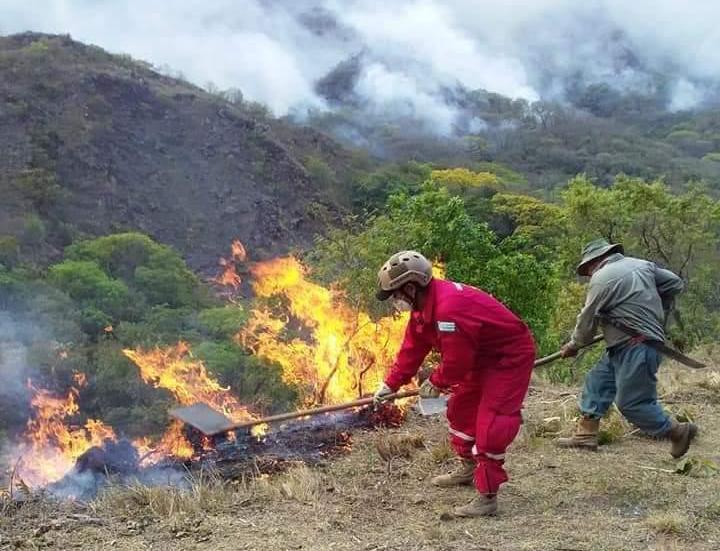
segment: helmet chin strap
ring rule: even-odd
[[[415,296],[411,296],[410,294],[405,291],[405,285],[395,291],[393,295],[393,300],[403,300],[407,302],[411,307],[414,311],[417,307],[416,300],[418,291],[416,287],[412,286],[415,290]],[[396,296],[395,293],[396,293],[401,296]]]
[[[404,298],[393,298],[393,306],[395,310],[399,313],[405,312],[409,312],[413,310],[413,305]]]

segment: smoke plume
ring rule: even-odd
[[[74,38],[148,61],[169,72],[179,72],[197,84],[240,89],[246,98],[267,104],[276,115],[305,113],[309,109],[333,109],[338,100],[355,102],[376,113],[390,113],[421,118],[440,133],[450,132],[458,112],[447,98],[452,89],[482,89],[516,98],[563,100],[571,87],[603,83],[619,91],[654,95],[662,88],[670,109],[689,109],[716,95],[719,83],[720,35],[715,29],[720,16],[720,2],[701,0],[686,3],[664,0],[574,2],[570,0],[549,0],[494,2],[487,0],[297,0],[198,1],[126,0],[119,2],[88,0],[4,0],[0,17],[0,34],[30,30],[71,34]],[[344,67],[344,78],[328,84],[327,76]]]

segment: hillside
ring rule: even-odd
[[[483,90],[470,90],[458,86],[445,90],[446,107],[457,114],[451,132],[440,132],[428,123],[423,112],[374,111],[355,94],[353,86],[363,68],[361,57],[341,64],[318,84],[317,89],[335,109],[328,112],[319,112],[310,117],[310,124],[334,136],[343,143],[364,147],[385,160],[416,160],[479,169],[485,162],[501,163],[524,175],[531,189],[551,190],[577,174],[582,173],[607,186],[618,173],[650,179],[661,177],[678,189],[689,182],[703,180],[717,190],[720,186],[720,112],[717,102],[682,111],[670,111],[667,87],[659,82],[655,93],[621,92],[607,85],[577,83],[569,88],[563,101],[542,99],[534,102],[510,98]]]
[[[113,549],[133,551],[142,549],[355,550],[410,550],[576,551],[717,549],[720,544],[718,483],[720,392],[718,367],[698,373],[667,362],[661,374],[661,394],[670,410],[693,415],[703,431],[685,462],[670,462],[666,442],[653,441],[636,433],[614,413],[604,422],[605,438],[612,441],[595,454],[577,451],[558,452],[551,443],[557,432],[569,433],[573,423],[577,388],[533,386],[526,404],[523,431],[511,448],[508,464],[512,479],[503,490],[500,515],[495,519],[446,520],[445,513],[473,496],[473,489],[444,490],[429,487],[429,477],[451,467],[444,419],[412,417],[401,429],[353,434],[353,449],[344,457],[312,467],[297,465],[286,472],[249,480],[195,482],[193,493],[137,487],[118,488],[92,503],[55,503],[41,499],[23,504],[6,504],[0,519],[0,549]],[[672,472],[684,464],[685,474]],[[713,349],[704,358],[714,357]]]
[[[145,64],[61,37],[29,33],[0,38],[0,212],[0,236],[17,238],[24,256],[37,260],[57,258],[63,246],[79,235],[95,236],[123,230],[139,230],[177,248],[195,268],[213,267],[232,239],[241,238],[255,258],[276,254],[307,244],[339,208],[325,186],[305,166],[312,154],[342,164],[344,152],[333,141],[308,128],[284,127],[282,141],[261,117],[253,117],[248,110],[180,80],[163,76]]]
[[[43,266],[60,257],[63,248],[77,238],[136,229],[178,249],[194,269],[209,271],[233,238],[240,238],[254,257],[265,257],[308,246],[316,234],[338,223],[340,213],[349,205],[369,206],[363,194],[369,180],[375,188],[394,176],[381,168],[412,160],[440,167],[459,166],[508,174],[514,188],[551,197],[572,177],[583,172],[602,185],[608,185],[618,172],[649,179],[661,177],[676,189],[699,179],[717,190],[720,180],[720,116],[713,106],[696,111],[669,113],[658,98],[619,94],[604,86],[576,89],[567,104],[514,100],[480,90],[448,89],[446,100],[462,115],[452,135],[439,135],[412,116],[388,112],[370,113],[352,92],[353,64],[330,73],[317,86],[333,109],[311,114],[306,120],[274,119],[262,105],[245,101],[239,91],[209,92],[180,79],[162,75],[147,64],[74,41],[68,37],[27,33],[0,38],[0,159],[0,254],[19,245],[20,258]]]

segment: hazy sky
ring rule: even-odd
[[[325,105],[314,89],[315,82],[342,61],[361,52],[363,63],[355,91],[380,109],[390,107],[416,112],[434,121],[440,129],[451,124],[455,112],[443,101],[443,92],[459,84],[469,88],[481,88],[518,98],[561,97],[569,77],[587,82],[605,82],[622,89],[645,90],[652,84],[651,75],[657,70],[672,77],[675,107],[686,108],[701,100],[708,86],[716,86],[720,78],[720,3],[716,0],[601,0],[582,2],[575,0],[493,1],[431,0],[0,0],[0,34],[29,30],[70,34],[76,39],[148,61],[165,70],[179,72],[197,84],[241,89],[246,97],[266,103],[277,115]]]

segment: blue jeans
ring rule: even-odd
[[[614,400],[623,415],[638,428],[649,435],[658,436],[663,435],[669,431],[672,422],[657,401],[657,373],[662,356],[655,348],[644,343],[626,343],[609,348],[600,360],[586,376],[580,407],[584,415],[595,418],[603,417]]]

